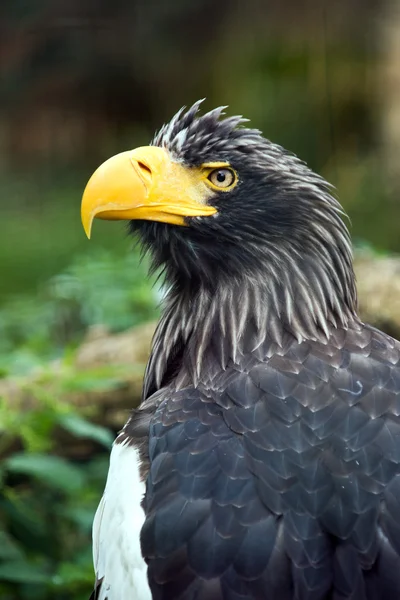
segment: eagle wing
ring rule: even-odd
[[[378,331],[365,325],[362,329],[334,330],[328,343],[291,341],[282,348],[267,343],[197,386],[174,391],[167,389],[150,425],[149,448],[150,467],[144,504],[146,518],[141,534],[142,552],[148,563],[148,576],[154,600],[206,600],[291,599],[324,600],[330,599],[385,600],[400,598],[400,344]]]

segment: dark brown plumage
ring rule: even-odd
[[[230,193],[216,192],[206,202],[217,209],[216,215],[188,218],[185,227],[147,220],[130,222],[158,266],[163,268],[170,287],[146,372],[142,405],[132,415],[115,444],[139,449],[142,479],[147,483],[143,500],[144,522],[140,537],[142,553],[148,566],[148,583],[154,600],[391,600],[400,598],[400,343],[360,321],[357,315],[356,292],[349,238],[338,202],[331,196],[328,185],[293,156],[264,139],[257,131],[239,127],[241,119],[219,120],[220,109],[198,118],[198,103],[186,113],[180,113],[156,137],[154,143],[190,169],[224,160],[238,173],[238,184]],[[120,598],[112,588],[100,598]]]

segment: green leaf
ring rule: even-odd
[[[76,437],[90,439],[109,448],[111,447],[114,437],[112,433],[107,429],[101,426],[92,423],[75,414],[68,414],[60,416],[59,423],[60,425]]]
[[[14,560],[23,558],[23,553],[19,547],[10,535],[6,532],[0,530],[0,560]]]
[[[29,475],[46,483],[50,486],[67,493],[77,490],[83,486],[84,482],[84,478],[81,470],[65,460],[59,457],[42,454],[32,454],[18,453],[4,461],[4,465],[9,472]]]
[[[48,575],[39,571],[37,567],[23,560],[16,561],[8,561],[0,564],[0,580],[12,582],[31,583],[44,583],[48,582]]]
[[[80,531],[86,532],[90,534],[92,529],[93,521],[98,502],[96,504],[93,508],[83,507],[77,507],[75,501],[73,506],[67,508],[62,512],[63,516],[67,518],[71,521],[78,527]]]
[[[85,566],[78,565],[74,562],[68,563],[65,562],[61,564],[59,571],[54,577],[53,580],[54,584],[58,586],[62,586],[67,588],[73,584],[79,583],[77,584],[87,583],[92,586],[93,582],[93,566],[91,554],[90,557]]]

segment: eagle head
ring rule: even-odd
[[[89,237],[94,218],[128,220],[130,231],[139,235],[145,249],[150,250],[155,266],[163,269],[169,283],[181,289],[191,289],[195,294],[201,288],[213,294],[223,285],[259,285],[272,293],[277,312],[290,323],[296,301],[303,300],[310,310],[317,329],[326,330],[326,322],[345,324],[348,317],[355,313],[356,295],[349,232],[343,220],[343,209],[331,193],[329,184],[295,156],[263,137],[260,131],[246,127],[246,120],[239,116],[224,117],[224,106],[199,115],[201,100],[187,110],[181,109],[155,136],[150,145],[116,155],[101,165],[88,182],[82,200],[82,223]]]

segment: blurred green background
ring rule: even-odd
[[[156,316],[156,292],[146,278],[146,263],[139,264],[137,252],[120,224],[95,222],[93,241],[87,242],[80,224],[79,209],[81,193],[91,172],[111,154],[149,142],[154,132],[180,108],[206,96],[205,110],[226,103],[231,114],[243,114],[268,137],[293,151],[336,186],[343,205],[351,217],[353,238],[386,253],[400,251],[400,162],[400,0],[343,0],[335,3],[322,0],[245,1],[179,0],[1,0],[0,7],[0,376],[24,381],[34,371],[56,358],[67,367],[87,328],[100,323],[117,332]],[[0,597],[8,600],[88,598],[92,584],[90,530],[93,514],[104,484],[110,443],[115,432],[95,425],[58,398],[67,396],[73,380],[75,389],[113,389],[116,374],[97,372],[85,378],[69,375],[50,396],[37,389],[38,408],[22,412],[0,403]],[[94,442],[90,455],[64,456],[54,446],[54,430]]]

